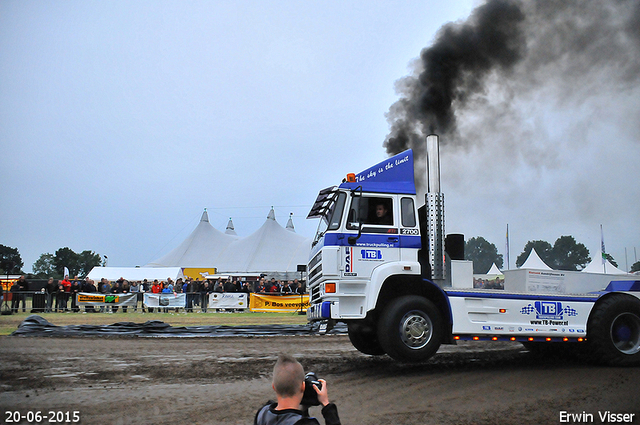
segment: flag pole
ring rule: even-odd
[[[506,254],[506,269],[509,270],[510,268],[510,257],[509,234],[509,227],[507,222],[506,229],[506,244],[505,248]]]
[[[603,269],[603,273],[606,274],[606,257],[605,253],[606,253],[604,241],[603,232],[603,228],[602,224],[600,225],[601,231],[601,252]]]

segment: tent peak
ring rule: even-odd
[[[498,275],[502,274],[502,273],[495,263],[496,262],[494,262],[489,270],[486,274],[489,275]]]
[[[553,269],[547,265],[539,256],[533,246],[526,260],[520,267],[522,269],[528,269],[549,270]]]
[[[271,209],[267,217],[268,220],[276,220],[275,215],[274,207],[272,206],[271,205]]]
[[[237,235],[237,233],[235,231],[234,225],[232,221],[232,219],[230,216],[225,232],[227,234],[233,235]]]
[[[207,214],[207,209],[205,208],[200,221],[203,222],[209,222],[208,213]]]
[[[286,229],[295,233],[295,230],[292,218],[293,214],[294,213],[290,213],[289,218],[289,219],[286,225]]]

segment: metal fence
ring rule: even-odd
[[[120,306],[78,306],[76,300],[76,294],[66,292],[48,293],[37,291],[13,292],[6,291],[0,293],[2,297],[2,309],[11,309],[13,313],[22,312],[39,313],[72,312],[130,312],[167,312],[168,308],[160,307],[148,307],[143,304],[144,292],[137,293],[136,305]],[[208,312],[208,298],[210,293],[193,292],[185,294],[185,305],[183,309],[186,312]],[[258,293],[265,295],[299,295],[287,293]],[[180,310],[173,307],[172,311]]]

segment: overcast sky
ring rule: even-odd
[[[390,128],[384,115],[398,98],[396,81],[412,73],[421,50],[433,43],[440,28],[449,22],[464,21],[480,3],[476,1],[112,1],[0,1],[0,182],[0,244],[18,248],[28,272],[40,255],[66,246],[77,252],[91,250],[108,257],[110,266],[142,266],[174,249],[194,229],[206,207],[212,225],[223,232],[230,216],[240,237],[249,235],[262,225],[272,205],[283,227],[292,212],[298,233],[312,238],[318,222],[305,219],[319,189],[339,183],[346,173],[360,171],[387,157],[383,144]],[[634,77],[613,88],[607,69],[598,65],[599,72],[589,73],[589,86],[569,73],[549,84],[542,78],[533,89],[490,81],[482,99],[458,114],[458,127],[471,143],[462,148],[442,144],[442,189],[445,194],[446,232],[485,237],[504,254],[507,222],[511,239],[511,267],[527,241],[541,239],[552,243],[561,235],[571,235],[590,249],[592,256],[599,247],[602,223],[607,249],[623,269],[635,261],[634,246],[640,256],[640,85]],[[508,114],[497,114],[490,125],[477,117],[508,101]],[[628,60],[639,61],[635,50]],[[472,135],[482,123],[477,140]],[[578,99],[565,93],[583,93]],[[492,143],[492,131],[501,143]],[[518,142],[523,133],[530,141]]]

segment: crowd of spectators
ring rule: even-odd
[[[496,277],[492,279],[486,278],[474,278],[473,288],[488,289],[499,289],[504,290],[504,278]]]
[[[137,293],[136,305],[132,308],[137,312],[138,302],[143,302],[143,294],[147,292],[155,294],[162,293],[187,293],[185,311],[193,311],[194,307],[199,307],[206,312],[208,296],[213,293],[254,293],[276,295],[285,295],[304,294],[306,290],[305,285],[297,279],[286,281],[262,278],[256,281],[251,281],[221,278],[204,280],[187,278],[178,278],[175,282],[170,277],[163,281],[153,280],[131,281],[121,278],[115,281],[110,281],[104,278],[97,283],[89,278],[81,279],[77,276],[71,280],[67,274],[61,281],[50,278],[42,290],[45,295],[45,312],[79,312],[80,308],[77,304],[77,293],[84,293],[121,294]],[[11,309],[17,313],[21,303],[23,313],[26,309],[26,296],[29,292],[29,284],[22,275],[11,287],[12,298]],[[85,312],[107,311],[106,306],[85,306]],[[119,311],[119,306],[110,306],[110,311],[115,312]],[[141,303],[143,312],[147,309],[153,313],[153,308],[146,307]],[[122,306],[122,311],[127,313],[128,307]]]

